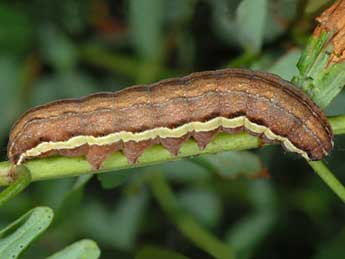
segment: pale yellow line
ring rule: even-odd
[[[280,136],[274,133],[267,127],[252,122],[244,116],[240,116],[232,119],[221,117],[217,117],[205,122],[193,122],[187,123],[179,127],[173,129],[162,127],[152,129],[141,132],[135,133],[124,131],[112,133],[105,136],[96,137],[92,136],[76,136],[66,141],[52,142],[42,142],[35,147],[26,151],[25,153],[21,154],[17,164],[21,164],[27,157],[35,157],[52,150],[71,149],[81,146],[85,144],[92,145],[108,145],[120,141],[126,142],[131,141],[139,142],[145,140],[153,139],[157,137],[164,138],[179,138],[192,131],[199,132],[211,131],[221,126],[225,128],[229,128],[234,129],[243,126],[252,132],[260,134],[263,133],[269,140],[277,140],[283,143],[286,148],[291,152],[295,152],[301,155],[305,158],[309,160],[308,154],[304,151],[296,147],[288,138]]]

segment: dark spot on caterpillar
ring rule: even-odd
[[[39,138],[39,142],[43,142],[50,141],[49,137],[44,136],[40,136]]]

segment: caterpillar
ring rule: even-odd
[[[16,166],[30,159],[58,154],[64,156],[85,156],[94,170],[99,169],[106,158],[113,152],[122,151],[130,163],[135,163],[144,150],[154,144],[160,144],[174,156],[178,154],[181,144],[191,137],[196,141],[200,149],[204,148],[218,132],[235,133],[245,130],[251,134],[260,137],[264,143],[279,142],[289,151],[297,153],[309,160],[319,160],[325,157],[333,147],[333,135],[332,130],[323,112],[306,94],[290,83],[273,74],[242,69],[226,69],[194,73],[184,77],[168,79],[149,85],[132,86],[117,92],[107,92],[97,93],[78,99],[63,99],[30,109],[14,125],[10,133],[8,148],[8,158]]]

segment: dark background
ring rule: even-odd
[[[226,0],[141,0],[116,1],[76,0],[48,1],[35,0],[31,1],[0,1],[0,132],[2,161],[6,159],[7,136],[11,125],[26,108],[60,98],[79,97],[95,91],[114,91],[135,84],[149,83],[172,76],[182,76],[191,72],[228,67],[242,67],[274,72],[289,80],[298,73],[295,65],[315,25],[314,18],[333,1],[264,0],[252,1]],[[241,258],[312,258],[316,259],[345,258],[344,205],[310,168],[304,160],[286,152],[278,146],[271,146],[252,151],[232,152],[206,158],[216,162],[216,172],[204,168],[193,159],[170,163],[159,166],[100,175],[91,179],[84,188],[73,193],[69,192],[76,179],[66,179],[33,183],[27,190],[0,210],[0,225],[4,226],[35,206],[51,206],[56,214],[53,226],[28,249],[22,258],[42,258],[82,238],[95,239],[102,251],[102,258],[133,258],[138,250],[149,243],[181,253],[192,258],[211,258],[208,254],[198,248],[178,231],[172,220],[164,213],[151,193],[150,187],[142,179],[151,171],[159,171],[167,178],[181,206],[212,233],[235,248]],[[335,149],[327,159],[327,165],[345,183],[344,164],[345,137],[335,137]],[[345,113],[345,96],[342,92],[326,111],[330,115]],[[268,173],[270,177],[259,177]]]

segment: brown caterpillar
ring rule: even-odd
[[[177,155],[181,144],[192,136],[201,149],[209,143],[214,135],[221,131],[231,133],[245,130],[254,135],[260,136],[264,142],[280,141],[287,150],[298,153],[307,159],[320,160],[328,154],[333,145],[333,132],[324,114],[308,96],[290,83],[272,74],[239,69],[227,69],[195,73],[185,77],[165,80],[151,85],[134,86],[114,93],[98,93],[79,99],[58,100],[29,110],[16,122],[12,129],[8,146],[8,157],[13,163],[18,165],[29,159],[57,154],[64,156],[85,156],[94,169],[98,169],[109,154],[122,150],[129,163],[135,163],[144,150],[154,144],[161,144],[173,155]]]

